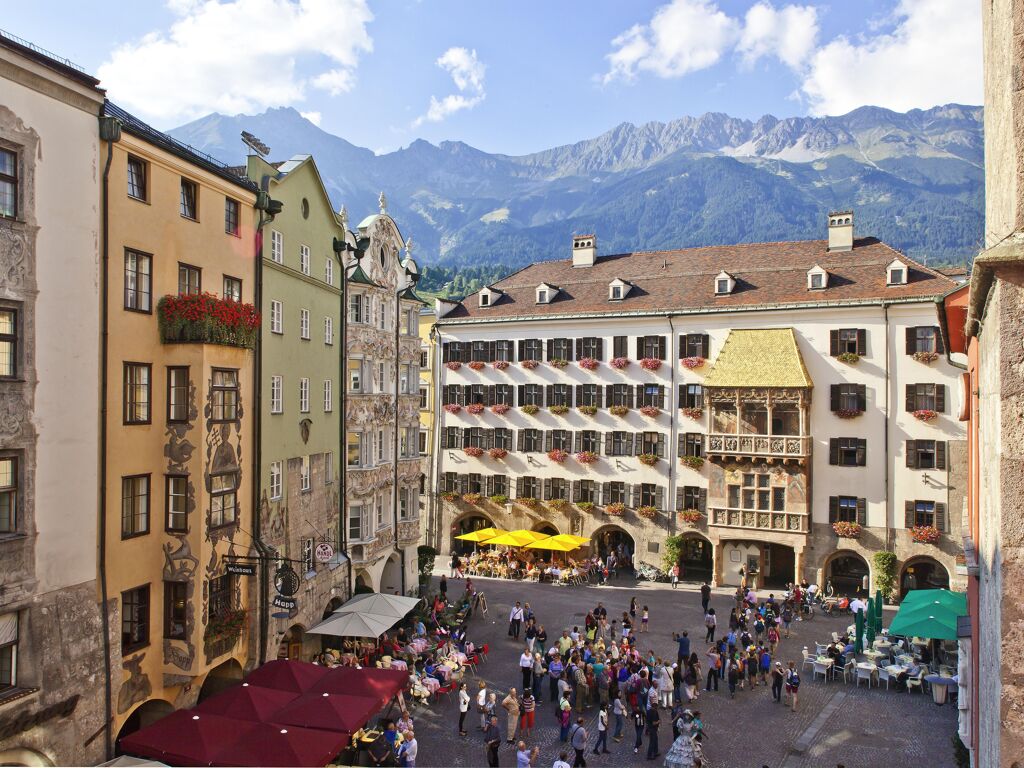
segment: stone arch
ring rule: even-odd
[[[243,680],[244,674],[241,664],[235,658],[229,658],[209,671],[203,682],[198,695],[197,703],[201,703],[206,699],[229,688]]]
[[[607,524],[599,527],[591,533],[591,552],[599,555],[605,560],[612,549],[617,552],[621,552],[627,556],[628,562],[631,566],[636,556],[636,539],[622,526],[615,524]]]
[[[277,659],[307,660],[303,647],[306,640],[305,628],[303,624],[295,623],[281,637],[277,654]]]
[[[0,766],[52,766],[55,764],[45,755],[37,751],[26,748],[13,748],[0,751]]]
[[[924,589],[949,588],[950,582],[949,570],[938,560],[929,556],[914,556],[904,562],[901,569],[898,585],[901,600],[911,589]]]
[[[850,596],[858,595],[865,596],[870,589],[870,580],[871,574],[870,563],[862,554],[854,550],[845,548],[836,550],[825,559],[822,568],[823,582],[819,585],[822,590],[827,590],[827,585],[830,580],[835,594]],[[863,578],[866,574],[868,578],[868,590],[863,589]]]
[[[715,550],[714,543],[705,535],[697,531],[683,531],[680,535],[682,542],[680,562],[680,581],[706,581],[710,584],[714,574],[714,564]]]
[[[333,597],[328,603],[322,615],[322,619],[325,620],[334,612],[343,605],[345,601],[340,597]]]
[[[372,576],[368,570],[361,569],[355,572],[355,581],[353,594],[358,594],[366,592],[375,592],[375,590]]]
[[[491,516],[479,509],[473,509],[458,516],[452,522],[449,540],[450,547],[449,551],[464,555],[473,551],[476,545],[473,543],[458,539],[457,536],[487,527],[496,527]]]
[[[742,568],[747,585],[755,588],[778,589],[797,580],[796,571],[798,556],[796,547],[791,543],[735,536],[721,539],[716,548],[717,585],[735,587],[741,584],[740,568]]]
[[[173,712],[175,708],[170,702],[160,699],[149,699],[136,707],[123,722],[115,740],[115,749],[117,754],[121,754],[119,746],[121,739],[159,720]]]
[[[545,520],[541,520],[534,524],[531,530],[541,533],[544,533],[552,536],[557,535],[560,533],[555,525],[550,522]]]
[[[383,594],[387,594],[402,593],[401,575],[401,563],[399,557],[399,553],[393,552],[387,559],[383,567],[380,579],[380,587],[379,591]]]

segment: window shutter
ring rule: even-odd
[[[632,495],[632,502],[631,506],[634,508],[638,508],[640,506],[641,498],[641,491],[642,489],[640,484],[636,484],[631,487]]]
[[[677,457],[683,457],[685,452],[685,433],[679,433],[677,437]]]
[[[449,447],[448,442],[448,428],[445,428],[441,434],[441,448],[446,449]]]
[[[489,429],[484,431],[484,439],[486,444],[484,447],[489,450],[495,446],[495,429]]]
[[[570,408],[574,406],[573,393],[573,389],[571,385],[566,385],[566,396],[567,404]]]
[[[916,440],[906,440],[906,468],[917,468],[918,464],[916,445]]]
[[[947,530],[947,507],[946,503],[937,502],[934,506],[934,518],[935,526],[939,531],[946,532]]]
[[[659,384],[658,389],[658,395],[657,406],[663,410],[665,406],[665,387]]]
[[[486,362],[494,362],[496,356],[497,342],[491,341],[486,343]]]
[[[484,478],[485,490],[485,495],[489,497],[490,496],[494,495],[494,475],[489,475]]]
[[[545,401],[549,406],[554,404],[554,385],[548,383],[545,387],[545,391],[546,397]]]
[[[461,399],[459,404],[464,406],[471,403],[471,385],[464,385],[461,389]]]
[[[866,439],[857,439],[857,466],[866,466],[866,447],[867,443]]]
[[[597,359],[603,361],[604,357],[603,352],[603,338],[597,338],[596,342],[596,347]]]
[[[469,342],[463,342],[462,349],[462,362],[469,362],[473,360],[472,353],[472,344]]]
[[[446,342],[442,344],[442,356],[445,363],[450,361],[450,342]]]
[[[858,497],[856,502],[857,518],[857,522],[862,526],[866,526],[866,499],[862,497]]]
[[[905,503],[905,528],[909,529],[915,526],[915,502],[908,499]]]
[[[461,430],[461,447],[467,447],[471,445],[471,439],[470,441],[471,432],[471,428],[466,427]]]
[[[707,488],[700,488],[698,492],[698,500],[699,510],[702,514],[706,514],[707,502]]]
[[[916,327],[908,327],[905,329],[906,349],[906,354],[911,355],[915,352],[916,342]]]
[[[547,339],[546,343],[546,347],[547,359],[549,362],[554,356],[554,339]]]
[[[657,345],[658,359],[662,360],[666,360],[666,337],[660,335],[657,339]]]
[[[520,384],[518,387],[518,402],[520,406],[524,405],[526,404],[525,391],[525,385]]]
[[[581,498],[580,480],[572,480],[571,483],[571,498],[573,503],[578,503]]]
[[[832,524],[838,521],[839,499],[837,496],[829,496],[829,523]]]
[[[658,436],[657,447],[657,455],[661,458],[666,458],[665,443],[665,435],[660,432]]]
[[[708,334],[701,334],[701,357],[708,359],[710,356],[709,352],[710,350],[710,338]]]
[[[611,493],[611,482],[603,482],[601,485],[601,504],[606,505],[610,503]]]
[[[552,482],[551,478],[545,478],[543,481],[543,499],[547,500],[551,499],[552,487]]]
[[[468,492],[469,485],[468,484],[468,477],[463,474],[456,475],[455,488],[455,493],[463,493]]]
[[[857,406],[860,411],[866,412],[866,385],[857,385]]]
[[[603,391],[600,385],[592,385],[594,392],[595,400],[593,404],[598,408],[603,408]]]
[[[583,356],[582,353],[583,338],[575,338],[575,355],[576,359],[580,359]]]
[[[936,384],[936,394],[935,398],[936,406],[936,411],[940,413],[945,413],[946,409],[946,385],[942,384]]]
[[[515,492],[516,498],[522,498],[524,493],[524,481],[526,479],[522,476],[516,477],[515,486]]]
[[[947,441],[935,441],[935,463],[936,469],[946,470],[947,466]]]
[[[938,326],[934,327],[935,341],[935,350],[938,354],[942,354],[945,352],[944,341],[941,332],[941,330]]]
[[[644,449],[643,444],[643,432],[636,432],[634,435],[634,455],[641,455]]]
[[[686,354],[687,346],[687,335],[684,334],[679,336],[678,341],[679,347],[678,356],[680,360],[688,356]]]
[[[857,329],[857,354],[862,356],[866,354],[866,329]]]
[[[681,409],[682,408],[686,407],[686,385],[682,384],[678,384],[678,389],[677,408]]]
[[[576,400],[577,404],[583,404],[583,389],[584,385],[580,384],[575,385],[576,396]]]
[[[627,407],[632,408],[634,407],[634,402],[633,393],[632,389],[627,386],[629,385],[623,385],[626,391],[627,403],[626,402]]]
[[[573,433],[573,451],[577,453],[581,450],[580,445],[581,447],[582,432],[577,431]]]
[[[643,341],[644,337],[638,335],[635,339],[635,353],[634,357],[637,359],[641,359],[643,356]]]
[[[834,329],[830,331],[830,356],[835,357],[839,354],[839,329]]]
[[[676,490],[675,510],[682,510],[684,501],[684,488],[679,486]]]
[[[830,407],[831,411],[836,412],[840,409],[840,392],[841,385],[833,384],[830,387]]]
[[[655,506],[660,510],[665,510],[665,488],[661,486],[657,486],[655,496]]]
[[[613,432],[606,432],[604,438],[604,449],[605,455],[612,456],[613,448]]]
[[[912,384],[907,384],[905,387],[905,406],[907,412],[913,412],[916,408],[916,387]]]
[[[492,406],[495,404],[496,400],[497,385],[488,385],[486,391],[486,406]]]
[[[839,465],[839,440],[836,438],[831,438],[829,442],[829,461],[830,465]],[[684,454],[680,453],[680,457]]]
[[[525,360],[525,340],[520,339],[518,342],[518,360]]]
[[[610,407],[614,403],[614,399],[613,395],[614,391],[614,385],[609,384],[605,386],[607,401],[607,405]]]
[[[615,336],[613,339],[613,357],[628,357],[628,336]]]
[[[552,450],[553,432],[552,430],[547,430],[544,434],[544,450],[548,451]]]

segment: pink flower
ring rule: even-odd
[[[599,361],[592,357],[582,357],[578,362],[580,367],[586,370],[592,371],[596,369],[599,365]]]
[[[629,365],[630,361],[628,358],[622,357],[617,357],[610,360],[610,365],[614,368],[620,370],[625,369]]]
[[[510,364],[508,361],[496,361],[493,365],[495,369],[503,371],[509,368]]]
[[[448,404],[444,405],[444,410],[450,414],[457,414],[461,411],[462,407],[461,405],[453,403]]]
[[[688,369],[696,369],[702,367],[705,363],[705,358],[698,356],[691,357],[686,357],[681,359],[681,364]]]
[[[510,410],[510,406],[503,403],[499,403],[491,406],[491,410],[494,414],[499,415],[504,415]]]
[[[640,362],[641,367],[649,371],[657,371],[661,366],[663,361],[656,358],[642,358]]]
[[[462,367],[462,363],[458,361],[450,361],[445,364],[448,369],[452,371],[457,371]]]

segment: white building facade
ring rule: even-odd
[[[963,451],[963,431],[955,417],[955,371],[945,360],[935,301],[955,284],[871,238],[853,239],[851,212],[829,216],[829,240],[706,248],[597,257],[595,236],[574,237],[572,260],[537,263],[455,304],[438,303],[437,343],[440,354],[435,476],[442,512],[431,543],[447,552],[461,543],[453,537],[483,525],[574,533],[591,539],[591,553],[622,542],[638,560],[662,567],[665,537],[682,535],[684,578],[724,585],[739,584],[741,566],[761,584],[777,588],[796,579],[824,584],[829,577],[840,592],[875,589],[875,551],[896,553],[896,594],[909,587],[957,584],[962,483],[951,473]]]

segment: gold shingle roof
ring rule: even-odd
[[[805,366],[792,328],[773,329],[740,329],[731,331],[709,374],[705,378],[704,387],[812,387],[813,383]]]

